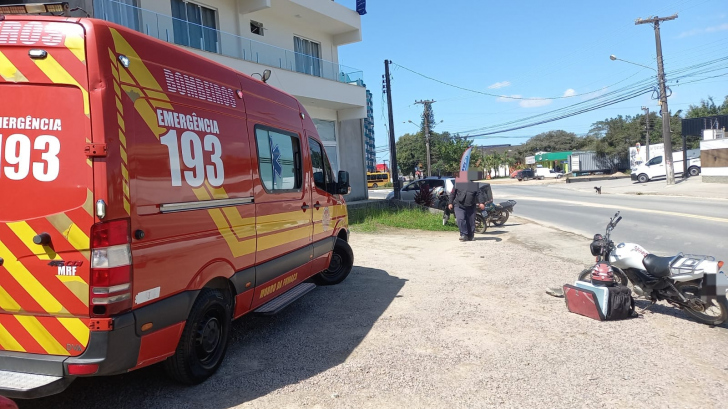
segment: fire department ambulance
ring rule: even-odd
[[[118,374],[161,362],[172,378],[189,385],[202,382],[216,371],[224,358],[232,320],[252,312],[275,313],[318,285],[336,284],[347,278],[354,260],[348,242],[348,219],[343,195],[350,191],[347,171],[334,175],[311,118],[296,99],[260,81],[169,44],[105,21],[82,18],[10,15],[19,11],[0,7],[0,190],[4,194],[0,206],[0,395],[21,398],[39,397],[63,391],[75,377]]]

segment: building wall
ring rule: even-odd
[[[716,139],[712,140],[701,141],[700,145],[701,153],[701,173],[703,182],[716,183],[728,183],[728,139]]]
[[[350,175],[351,193],[345,197],[349,201],[360,200],[364,200],[368,198],[368,192],[366,180],[366,169],[363,130],[363,120],[355,119],[340,122],[340,135],[339,146],[340,170],[348,171]]]

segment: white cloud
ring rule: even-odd
[[[576,93],[577,92],[573,89],[570,88],[566,90],[563,95],[565,97],[571,97],[575,95]]]
[[[695,35],[706,33],[710,33],[728,30],[728,23],[722,25],[703,28],[698,28],[683,32],[677,38],[683,38]]]
[[[496,100],[500,102],[514,102],[517,100],[512,98],[522,98],[522,96],[521,95],[513,94],[515,95],[510,95],[511,98],[506,98],[508,97],[502,96],[498,97]]]
[[[548,105],[552,103],[552,100],[544,99],[529,99],[527,100],[521,100],[519,103],[520,106],[524,108],[529,108],[540,107]]]
[[[497,82],[489,86],[488,85],[488,89],[498,89],[507,87],[511,85],[512,84],[508,81],[503,81],[501,82]]]

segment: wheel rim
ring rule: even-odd
[[[326,270],[321,274],[327,277],[333,278],[337,276],[341,271],[343,269],[344,263],[343,257],[338,253],[333,253],[330,264],[327,270]]]
[[[221,324],[221,319],[219,311],[215,310],[210,310],[197,328],[195,340],[195,348],[197,357],[201,365],[206,368],[213,367],[217,362],[223,339],[223,328]]]
[[[683,294],[687,295],[689,299],[688,309],[690,313],[697,317],[697,318],[709,321],[721,318],[724,314],[722,305],[720,303],[717,299],[712,299],[706,303],[701,300],[698,295],[700,290],[695,287],[683,287],[682,290]]]
[[[484,225],[484,223],[482,217],[476,217],[475,220],[475,227],[476,231],[480,231],[483,229]]]

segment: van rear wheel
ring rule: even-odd
[[[349,274],[353,266],[353,251],[347,242],[343,239],[337,238],[329,266],[327,269],[319,273],[315,276],[314,280],[317,285],[334,285],[343,281]]]
[[[206,288],[201,291],[193,306],[177,347],[175,354],[164,362],[164,366],[167,373],[171,378],[181,383],[190,385],[199,384],[215,373],[221,364],[225,355],[231,326],[232,306],[229,298],[220,291]]]
[[[693,166],[694,167],[690,167],[688,170],[689,175],[695,177],[693,176],[698,176],[700,173],[700,168]]]

